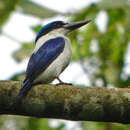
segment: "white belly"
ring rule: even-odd
[[[48,83],[52,81],[61,74],[63,70],[67,67],[70,61],[71,56],[72,52],[71,49],[71,45],[69,41],[69,39],[65,39],[65,47],[62,53],[54,60],[42,74],[38,76],[38,78],[33,82],[35,83],[40,82],[44,83]]]

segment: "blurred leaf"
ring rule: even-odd
[[[32,44],[24,43],[19,50],[15,51],[13,54],[14,59],[18,62],[20,62],[24,59],[29,57],[32,53],[33,52],[34,44]]]
[[[89,49],[90,47],[90,43],[93,35],[94,38],[94,33],[96,34],[95,36],[97,35],[98,31],[96,26],[94,22],[94,20],[96,17],[96,15],[98,12],[99,11],[96,5],[94,4],[92,4],[92,5],[88,7],[83,9],[81,12],[76,15],[76,17],[72,17],[71,21],[81,21],[86,19],[90,19],[92,20],[89,24],[85,26],[83,31],[76,31],[71,34],[70,33],[70,37],[72,45],[72,50],[73,54],[72,56],[72,60],[75,60],[80,59],[87,56],[88,55],[92,55]]]
[[[48,124],[48,119],[43,119],[33,118],[29,118],[28,123],[28,124],[25,130],[61,130],[64,126],[64,124],[59,125],[59,127],[55,128],[51,128]]]
[[[129,27],[130,21],[130,7],[126,7],[125,10],[126,15],[124,29],[125,27],[126,32],[126,36],[129,41],[130,41],[130,25]],[[130,3],[130,2],[129,1],[129,3]]]
[[[25,72],[18,72],[20,73],[16,73],[10,77],[10,80],[19,81],[23,81],[25,77]]]
[[[114,8],[118,8],[127,6],[129,4],[128,0],[101,0],[97,5],[99,8],[103,9]]]
[[[87,25],[86,29],[83,29],[79,31],[75,31],[75,32],[71,34],[72,49],[73,53],[72,60],[75,60],[87,57],[87,59],[91,59],[91,61],[97,59],[100,63],[100,65],[96,65],[96,67],[90,64],[95,71],[89,69],[88,71],[93,72],[91,76],[92,78],[92,84],[95,84],[96,80],[96,79],[101,78],[106,86],[109,84],[114,84],[112,85],[121,87],[124,85],[121,83],[125,83],[121,77],[122,72],[124,65],[124,55],[125,57],[127,46],[128,48],[129,37],[127,32],[129,32],[128,29],[128,21],[126,7],[129,7],[128,6],[113,8],[106,8],[105,11],[107,13],[108,17],[108,21],[107,30],[103,33],[99,32],[99,31],[95,22],[96,17],[100,11],[100,9],[98,5],[92,4],[92,5],[83,10],[75,16],[74,16],[70,19],[73,21],[80,21],[85,19],[91,16],[92,17],[92,21],[91,23]],[[92,39],[96,39],[98,43],[98,52],[94,53],[91,50],[91,44],[90,44]],[[127,80],[126,83],[130,85],[130,81]],[[98,72],[96,72],[97,70],[98,68]]]
[[[94,20],[97,14],[100,10],[97,6],[97,5],[93,3],[94,4],[89,5],[91,6],[86,7],[81,10],[80,9],[77,13],[76,11],[76,15],[73,15],[70,20],[71,21],[80,21],[89,19],[93,20],[91,21],[94,22]]]
[[[0,0],[0,33],[1,31],[2,25],[4,24],[9,17],[11,12],[15,9],[16,5],[18,0],[10,0],[12,1],[8,0]]]
[[[17,8],[17,11],[20,11],[22,13],[34,16],[39,18],[43,18],[42,19],[54,16],[61,13],[58,12],[44,7],[39,4],[37,4],[31,1],[27,0],[20,0],[18,6],[20,8]]]
[[[20,62],[26,58],[30,57],[30,56],[32,53],[35,45],[30,43],[26,43],[22,44],[21,48],[14,52],[13,55],[14,59],[18,62]],[[42,25],[36,25],[38,26],[34,26],[33,25],[32,30],[36,33],[41,29]]]
[[[19,130],[24,130],[27,124],[28,118],[26,117],[21,116],[7,115],[1,115],[0,118],[0,130],[7,130],[12,129],[10,130],[14,129]]]
[[[0,0],[0,33],[1,31],[2,25],[6,22],[9,17],[11,13],[11,12],[15,10],[25,14],[31,15],[39,18],[43,18],[41,19],[51,17],[59,14],[62,14],[58,12],[44,7],[39,4],[37,4],[29,0],[10,0],[12,1],[8,0]]]
[[[38,24],[40,25],[33,26],[32,29],[35,33],[39,33],[38,32],[42,27],[42,25]]]
[[[82,124],[83,130],[129,130],[130,129],[130,125],[126,125],[117,123],[110,123],[96,122],[82,122]]]

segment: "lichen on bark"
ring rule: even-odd
[[[32,88],[28,93],[27,95],[23,97],[19,102],[16,97],[16,96],[19,90],[22,85],[22,82],[16,81],[0,81],[0,114],[6,114],[21,115],[38,117],[47,118],[54,118],[70,120],[74,120],[81,121],[81,120],[88,121],[96,121],[111,122],[130,123],[130,89],[124,88],[114,88],[110,89],[106,88],[82,87],[80,87],[69,85],[62,85],[54,86],[56,85],[45,84],[34,86]]]

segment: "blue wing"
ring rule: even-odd
[[[29,61],[26,73],[26,78],[30,80],[31,81],[32,81],[41,73],[55,60],[53,59],[57,59],[55,58],[60,55],[60,54],[63,50],[65,45],[65,42],[63,38],[61,37],[57,37],[57,38],[49,40],[42,45],[38,50],[36,53],[33,53]]]
[[[53,62],[60,54],[64,49],[65,44],[65,40],[61,37],[59,37],[49,40],[42,45],[38,50],[37,52],[33,53],[31,57],[30,58],[27,68],[26,75],[26,77],[24,81],[24,84],[19,93],[18,96],[20,95],[21,96],[24,92],[29,90],[29,88],[33,85],[31,85],[36,78]]]

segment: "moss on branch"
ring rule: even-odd
[[[130,123],[130,89],[124,88],[114,88],[110,89],[106,88],[82,87],[78,87],[69,85],[60,85],[58,86],[46,84],[34,86],[28,93],[27,95],[23,97],[21,101],[16,100],[16,96],[22,84],[22,82],[16,81],[0,81],[0,114],[6,114],[21,115],[38,117],[47,118],[54,118],[71,120],[84,121],[94,121],[111,122]]]

